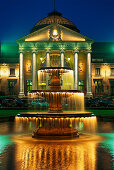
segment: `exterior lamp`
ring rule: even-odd
[[[54,29],[53,32],[53,36],[57,36],[58,34],[56,29]]]
[[[43,58],[41,57],[40,59],[42,63]]]
[[[69,56],[68,61],[70,61],[70,57]]]

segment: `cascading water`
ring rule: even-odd
[[[71,71],[70,69],[66,68],[55,67],[49,68],[51,67],[45,67],[47,68],[43,68],[40,70],[44,76],[44,73],[49,74],[51,80],[50,85],[50,89],[42,90],[35,90],[31,92],[28,93],[29,98],[36,98],[43,97],[47,99],[48,99],[49,103],[49,113],[59,113],[63,112],[64,106],[66,106],[66,109],[69,110],[74,110],[80,112],[80,111],[84,111],[84,94],[82,93],[78,90],[65,90],[61,89],[61,77],[63,73],[67,73],[66,74]]]
[[[56,137],[60,137],[62,139],[67,139],[78,136],[78,130],[81,134],[81,131],[92,132],[92,133],[96,131],[97,127],[97,120],[95,116],[91,117],[86,117],[68,118],[56,118],[58,117],[51,118],[38,118],[32,117],[34,118],[28,117],[16,117],[16,127],[14,128],[19,128],[17,127],[21,125],[20,124],[24,127],[22,128],[29,129],[32,123],[33,124],[35,125],[33,126],[37,128],[34,130],[33,137],[37,137],[42,138],[48,137],[48,139],[56,139]]]
[[[77,118],[76,120],[73,118],[85,116],[90,116],[90,113],[85,112],[84,109],[84,94],[77,90],[65,90],[61,89],[61,80],[63,73],[67,73],[72,70],[67,69],[69,68],[57,67],[45,67],[47,68],[42,68],[40,71],[46,74],[48,73],[48,77],[50,77],[50,89],[42,90],[35,90],[29,93],[29,97],[34,98],[40,98],[42,97],[48,100],[49,104],[48,112],[41,112],[37,114],[31,115],[37,117],[37,127],[33,132],[32,138],[33,137],[40,138],[51,137],[49,138],[58,137],[62,137],[66,138],[79,136],[76,123],[78,120]],[[63,109],[65,109],[68,111],[63,112]],[[30,114],[27,115],[31,116]]]

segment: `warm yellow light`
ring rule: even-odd
[[[63,83],[66,85],[72,85],[72,83]]]
[[[69,70],[69,73],[72,74],[73,74],[73,70]]]
[[[46,83],[39,83],[39,85],[46,85]]]
[[[44,41],[48,40],[48,32],[46,29],[45,31],[41,31],[37,32],[36,30],[36,32],[33,36],[33,34],[31,34],[24,40],[27,41]]]
[[[2,71],[1,69],[0,75],[3,76],[8,76],[9,74],[9,70],[5,69],[3,69]]]
[[[84,93],[77,93],[77,95],[84,95]]]
[[[27,63],[27,72],[30,72],[31,70],[31,63]]]
[[[53,30],[53,35],[56,36],[57,36],[57,30],[55,30],[57,29]]]
[[[42,61],[43,59],[41,56],[40,60]]]
[[[70,61],[70,57],[69,56],[68,61]]]

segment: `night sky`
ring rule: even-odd
[[[68,18],[70,20],[75,24],[82,34],[89,37],[93,39],[97,42],[114,42],[114,0],[56,0],[55,5],[56,3],[56,9],[57,11],[62,13],[64,17]],[[30,29],[32,28],[37,21],[47,16],[48,12],[49,12],[53,11],[53,0],[1,0],[0,9],[0,42],[15,42],[17,39],[29,34]]]

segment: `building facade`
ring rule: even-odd
[[[73,71],[71,76],[66,82],[64,74],[61,79],[62,83],[62,89],[74,89],[78,90],[79,89],[84,91],[88,97],[92,97],[91,78],[91,47],[93,40],[81,34],[75,25],[69,20],[63,17],[62,18],[62,14],[54,11],[54,12],[48,14],[48,16],[38,21],[31,31],[31,33],[26,36],[21,38],[17,42],[19,46],[19,56],[20,70],[19,68],[20,75],[19,96],[24,96],[27,92],[29,88],[27,87],[28,81],[32,84],[32,90],[43,89],[49,89],[49,76],[44,75],[45,79],[43,79],[43,75],[39,71],[41,67],[43,60],[46,67],[59,67],[63,68],[69,65]],[[66,75],[69,76],[71,75]]]
[[[0,46],[0,96],[4,96],[15,95],[17,96],[19,92],[19,62],[18,51],[18,47],[16,43],[1,43]]]
[[[1,44],[1,53],[0,70],[0,91],[1,95],[18,95],[22,97],[26,96],[28,92],[32,90],[43,89],[50,89],[50,79],[48,74],[44,75],[44,73],[40,71],[40,68],[45,67],[59,67],[63,68],[68,67],[71,69],[71,72],[67,74],[63,74],[61,77],[61,81],[62,89],[75,89],[84,92],[87,97],[90,97],[100,95],[114,95],[114,56],[114,51],[110,52],[110,46],[113,47],[113,43],[96,43],[91,39],[81,34],[78,28],[69,20],[63,17],[62,18],[62,14],[54,11],[55,12],[49,13],[47,17],[42,19],[36,23],[29,34],[17,40],[18,45],[14,44]]]
[[[92,55],[92,92],[94,96],[103,95],[114,95],[114,43],[94,43],[92,47],[93,50]]]

